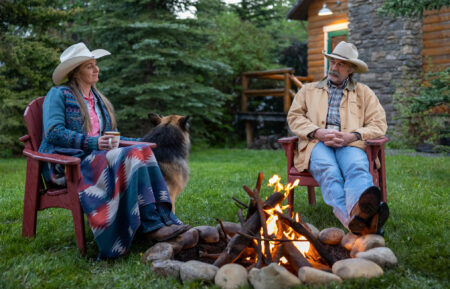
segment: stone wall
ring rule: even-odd
[[[420,19],[396,18],[384,16],[377,14],[377,9],[381,7],[383,0],[350,0],[348,3],[349,32],[348,37],[349,42],[353,43],[357,46],[360,58],[368,64],[369,71],[363,74],[356,75],[356,79],[366,84],[376,93],[386,112],[387,116],[388,124],[391,128],[395,123],[395,110],[393,100],[393,95],[396,89],[396,84],[413,79],[417,79],[421,78],[422,62],[422,23]]]

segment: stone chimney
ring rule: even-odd
[[[393,95],[396,89],[396,85],[403,81],[421,78],[422,64],[422,23],[421,19],[404,18],[400,17],[396,18],[377,14],[377,10],[382,6],[383,0],[348,0],[348,7],[349,29],[348,36],[348,40],[356,45],[361,59],[366,62],[369,68],[369,72],[362,74],[356,74],[356,79],[367,85],[376,93],[386,112],[388,125],[392,127],[395,123],[394,115],[395,111],[393,99]]]

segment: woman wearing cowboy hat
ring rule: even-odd
[[[330,61],[328,76],[317,82],[304,85],[296,95],[288,114],[287,119],[289,126],[293,133],[299,137],[298,150],[295,156],[294,164],[299,172],[308,169],[320,186],[325,203],[333,207],[333,212],[343,225],[352,232],[358,234],[370,232],[369,227],[376,232],[380,230],[389,215],[387,204],[380,203],[381,197],[380,189],[374,186],[372,176],[369,171],[368,159],[364,151],[365,145],[364,140],[377,138],[382,136],[386,133],[387,127],[385,112],[374,92],[364,84],[355,81],[352,77],[353,73],[365,73],[368,69],[366,63],[359,59],[357,49],[353,44],[342,41],[335,48],[331,54],[323,53]],[[373,220],[377,221],[376,225],[371,227]]]
[[[82,178],[79,185],[79,198],[100,251],[100,258],[113,258],[125,254],[131,245],[132,240],[139,226],[148,239],[159,241],[170,239],[189,229],[190,225],[183,225],[172,212],[169,194],[160,170],[151,149],[146,145],[138,145],[113,149],[117,144],[110,135],[105,136],[104,132],[117,130],[113,107],[109,101],[95,86],[99,79],[99,70],[96,60],[111,53],[102,49],[90,51],[84,43],[77,43],[66,49],[59,58],[61,62],[53,72],[53,81],[57,86],[51,88],[45,98],[43,106],[43,138],[39,151],[43,153],[58,153],[74,155],[81,158],[81,170]],[[44,169],[44,178],[57,184],[65,184],[64,168],[48,164]],[[123,140],[141,140],[132,138],[119,137]]]

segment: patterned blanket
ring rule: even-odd
[[[170,197],[165,183],[153,153],[147,145],[137,145],[129,147],[118,148],[110,151],[94,151],[81,162],[81,168],[82,180],[79,186],[79,198],[99,248],[101,258],[114,258],[126,253],[131,245],[132,240],[138,228],[142,226],[143,232],[149,232],[165,225],[176,224],[182,224],[172,212]]]

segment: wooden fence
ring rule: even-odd
[[[283,68],[274,70],[261,71],[243,72],[242,77],[241,110],[238,114],[238,120],[245,120],[247,147],[251,147],[254,140],[254,123],[258,120],[284,122],[286,121],[286,116],[292,101],[295,95],[293,88],[295,86],[298,90],[303,86],[303,82],[309,82],[314,80],[311,76],[304,77],[294,76],[294,68]],[[283,97],[283,112],[252,112],[248,110],[248,105],[249,97],[254,97],[257,96],[262,96]],[[249,83],[252,78],[257,79],[271,79],[285,82],[283,88],[261,89],[253,89],[249,88]]]

